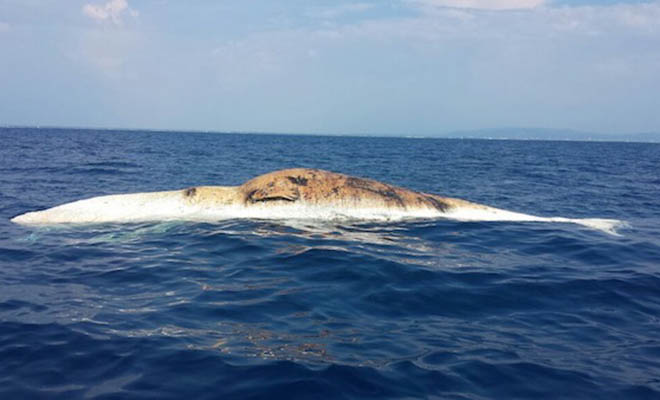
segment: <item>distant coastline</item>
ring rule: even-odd
[[[470,139],[520,140],[572,141],[618,142],[660,143],[660,133],[649,132],[645,132],[626,134],[609,134],[563,129],[533,128],[497,128],[493,129],[455,131],[442,136]]]

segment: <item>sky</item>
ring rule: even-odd
[[[436,136],[455,131],[510,127],[565,129],[603,133],[660,132],[660,0],[381,0],[377,1],[309,0],[0,0],[0,126],[48,126],[251,132]]]

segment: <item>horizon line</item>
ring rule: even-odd
[[[213,130],[191,129],[176,129],[99,127],[66,126],[48,125],[0,125],[0,129],[47,129],[60,130],[134,132],[169,133],[233,134],[240,135],[261,135],[294,136],[337,137],[393,138],[408,139],[425,139],[490,140],[529,141],[556,141],[589,142],[660,143],[660,132],[616,133],[598,133],[565,128],[513,127],[488,128],[465,130],[455,130],[433,135],[408,134],[396,133],[391,134],[379,133],[342,133],[286,132]],[[508,130],[515,131],[522,131],[526,130],[549,133],[570,133],[597,137],[553,138],[525,137],[504,137],[500,135],[479,137],[471,135],[478,133],[485,135],[496,132],[503,133]],[[634,138],[646,135],[657,136],[657,138]]]

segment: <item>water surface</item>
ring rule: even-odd
[[[32,129],[1,129],[0,160],[0,398],[270,398],[541,398],[660,398],[660,182],[660,144],[548,142],[335,137]],[[629,224],[618,237],[570,224],[502,222],[415,221],[392,223],[294,223],[252,220],[232,220],[213,223],[157,223],[40,228],[21,227],[7,222],[14,215],[87,197],[125,192],[167,190],[195,185],[235,185],[262,173],[289,167],[322,168],[536,215],[623,219]]]

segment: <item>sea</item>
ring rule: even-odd
[[[541,141],[275,135],[34,128],[1,128],[0,133],[0,399],[660,399],[660,144],[611,142]],[[320,168],[534,215],[616,219],[626,222],[612,233],[566,223],[499,221],[414,220],[393,222],[355,221],[314,221],[291,223],[285,220],[242,219],[202,222],[163,222],[32,227],[9,222],[16,215],[98,195],[179,189],[199,185],[238,185],[259,174],[290,167]]]

